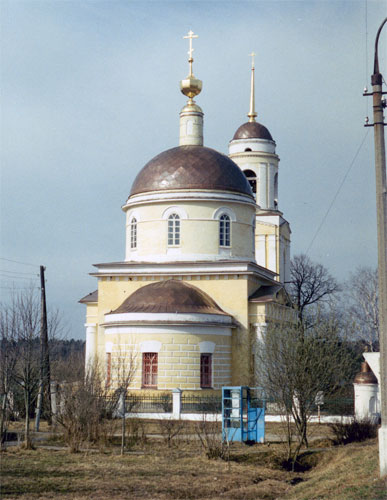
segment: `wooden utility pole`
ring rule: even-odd
[[[47,314],[46,302],[45,283],[45,279],[44,275],[45,267],[40,265],[41,298],[41,317],[40,340],[40,375],[39,392],[37,402],[35,425],[35,432],[39,431],[40,420],[44,396],[47,395],[47,402],[50,407],[50,367],[49,356],[48,337]]]
[[[375,163],[376,185],[377,224],[378,242],[378,274],[379,296],[379,331],[380,353],[380,386],[381,408],[381,427],[379,431],[379,453],[380,477],[387,476],[387,198],[386,165],[383,109],[386,104],[382,97],[386,92],[382,92],[383,77],[379,70],[378,51],[378,43],[381,31],[387,21],[387,17],[382,23],[378,30],[375,43],[374,71],[371,78],[372,88],[372,94],[364,93],[373,96],[373,117],[374,123],[365,126],[373,126],[374,130]]]

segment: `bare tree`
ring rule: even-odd
[[[25,440],[24,444],[26,448],[31,448],[32,445],[30,435],[30,414],[33,404],[36,399],[39,382],[40,370],[40,346],[39,342],[40,322],[40,309],[36,294],[35,294],[32,288],[16,295],[13,299],[10,311],[14,318],[15,324],[15,347],[17,351],[17,357],[12,377],[14,381],[22,390],[24,399],[25,415]]]
[[[133,350],[127,351],[123,351],[120,349],[114,353],[111,370],[112,372],[112,385],[116,390],[115,394],[119,398],[121,415],[122,419],[121,432],[121,455],[124,455],[126,432],[126,401],[127,393],[136,371],[137,367],[137,359],[136,354]]]
[[[346,291],[345,295],[348,302],[344,306],[350,319],[354,324],[357,338],[365,341],[371,352],[378,349],[379,330],[378,311],[378,278],[377,269],[373,269],[368,267],[359,267],[350,277],[346,284]]]
[[[106,417],[110,415],[113,409],[111,400],[107,398],[107,391],[105,381],[105,375],[103,370],[96,360],[93,365],[91,365],[82,379],[76,382],[66,383],[62,383],[60,387],[60,410],[56,417],[56,421],[63,428],[65,442],[68,444],[71,452],[78,452],[84,443],[90,443],[105,444],[107,437]]]
[[[296,461],[303,444],[308,445],[307,436],[307,427],[314,408],[315,399],[317,395],[323,393],[328,396],[337,390],[342,381],[347,379],[351,373],[352,361],[346,348],[339,337],[337,321],[333,318],[326,320],[317,319],[308,330],[304,330],[302,324],[270,324],[263,336],[262,341],[257,351],[258,360],[257,367],[257,380],[265,389],[278,405],[286,423],[287,435],[287,453],[286,460],[294,467]],[[294,424],[296,433],[296,444],[292,438]]]
[[[0,430],[0,434],[1,446],[4,441],[11,410],[10,405],[12,398],[12,380],[14,373],[17,357],[17,352],[15,347],[17,335],[17,319],[13,313],[12,309],[3,307],[0,311],[0,393],[1,397]]]
[[[323,265],[313,262],[305,254],[295,255],[291,262],[290,273],[291,277],[290,284],[290,294],[294,304],[298,311],[299,320],[301,324],[305,324],[305,309],[309,306],[319,303],[324,303],[335,293],[340,291],[340,286]]]
[[[8,304],[1,304],[0,311],[0,333],[1,337],[0,356],[1,363],[0,376],[1,391],[3,394],[0,426],[3,433],[8,403],[10,399],[10,394],[20,391],[23,395],[25,419],[25,448],[31,448],[30,425],[30,420],[32,409],[37,397],[38,391],[41,367],[40,343],[39,338],[41,316],[39,298],[33,286],[22,292],[13,294]],[[49,319],[49,332],[52,337],[58,329],[60,323],[58,314],[54,313]]]

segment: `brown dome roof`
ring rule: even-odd
[[[238,128],[234,135],[233,140],[244,139],[254,139],[252,138],[264,139],[274,141],[269,131],[266,127],[261,124],[257,122],[246,122]]]
[[[142,312],[143,313],[194,313],[226,315],[226,314],[209,295],[192,285],[181,281],[171,279],[164,281],[156,282],[142,287],[133,293],[123,302],[119,308],[112,312],[113,314]]]
[[[359,384],[377,384],[378,382],[376,377],[373,372],[370,368],[367,362],[362,362],[361,367],[361,371],[355,376],[354,383]]]
[[[201,146],[180,146],[168,150],[158,155],[145,165],[134,180],[130,195],[153,191],[167,190],[196,189],[216,190],[236,192],[253,196],[249,183],[239,167],[228,157],[212,149]]]

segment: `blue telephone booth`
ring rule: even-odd
[[[265,412],[265,400],[263,388],[252,388],[245,386],[237,386],[233,387],[222,387],[222,433],[223,439],[229,441],[252,442],[257,442],[264,443],[264,438],[265,426],[264,422]]]

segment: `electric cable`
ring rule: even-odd
[[[342,187],[352,168],[358,155],[359,154],[366,139],[368,135],[369,130],[368,128],[362,140],[360,145],[357,150],[355,155],[350,164],[337,190],[324,216],[313,237],[305,253],[307,256],[311,248],[322,227],[330,212],[340,192]]]

